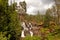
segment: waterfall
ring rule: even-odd
[[[29,23],[29,29],[31,30],[32,29],[32,25],[33,24]],[[33,32],[31,31],[30,32],[29,30],[31,37],[33,36]]]
[[[21,37],[25,37],[24,32],[26,30],[28,30],[28,28],[26,28],[25,22],[22,22],[21,25],[23,28],[21,35]]]
[[[21,37],[25,37],[24,32],[24,30],[22,30]]]
[[[33,36],[33,32],[31,31],[30,30],[31,38]]]
[[[25,35],[24,31],[29,31],[32,38],[33,35],[33,32],[31,31],[32,25],[33,24],[29,23],[28,22],[27,27],[25,22],[22,22],[21,25],[23,28],[21,35],[21,37],[25,37],[24,33]]]

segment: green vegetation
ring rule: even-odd
[[[20,15],[15,11],[16,10],[16,5],[17,5],[17,3],[14,3],[14,4],[8,5],[8,0],[0,0],[0,40],[20,40],[21,37],[20,36],[21,36],[21,26],[20,26],[20,20],[19,20],[19,16],[18,15]],[[38,11],[37,15],[28,15],[27,13],[24,17],[24,19],[31,22],[36,22],[37,25],[39,23],[40,24],[41,21],[43,23],[42,28],[38,31],[42,33],[39,36],[33,36],[32,38],[31,36],[26,36],[25,38],[23,38],[23,40],[60,40],[60,25],[58,25],[58,21],[57,21],[58,19],[51,15],[52,13],[51,10],[49,9],[47,11],[45,15],[41,15]],[[24,7],[24,6],[26,6],[26,4],[24,4],[24,6],[21,4],[25,10],[26,12],[26,7]],[[24,2],[25,3],[25,2]],[[55,21],[56,20],[56,21]]]
[[[17,40],[19,35],[20,35],[21,30],[20,29],[20,25],[17,12],[15,11],[16,3],[13,4],[9,6],[8,4],[8,0],[0,0],[0,40]]]
[[[36,36],[30,37],[32,36],[28,36],[23,39],[24,40],[40,40],[42,39],[38,36]]]

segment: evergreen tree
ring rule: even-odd
[[[8,0],[0,0],[0,31],[1,33],[3,38],[0,40],[3,40],[4,37],[7,39],[5,40],[17,40],[18,36],[19,34],[20,36],[20,30],[21,32],[20,27],[20,22],[19,21],[17,12],[15,11],[16,9],[16,3],[12,4],[9,6],[8,4]],[[3,33],[4,34],[2,34],[2,33]],[[10,35],[10,36],[9,37],[9,35]],[[9,39],[9,38],[10,38],[11,39]],[[4,35],[4,36],[3,36],[3,35]]]

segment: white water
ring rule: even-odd
[[[21,37],[25,37],[24,32],[24,31],[28,30],[27,31],[30,29],[31,30],[31,29],[32,25],[30,22],[28,26],[29,27],[30,24],[31,26],[30,28],[28,28],[27,28],[24,21],[23,23],[22,21],[21,25],[23,28],[21,35]],[[33,32],[31,31],[30,32],[29,30],[31,37],[33,36]]]
[[[31,38],[33,36],[33,32],[31,31],[30,30]]]
[[[22,30],[21,37],[25,37],[24,32],[24,30]]]

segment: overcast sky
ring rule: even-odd
[[[38,12],[36,11],[40,11],[40,13],[45,14],[45,13],[48,8],[52,8],[52,7],[54,4],[54,0],[25,0],[26,2],[27,4],[27,13],[30,14],[34,15]],[[24,0],[15,0],[17,3],[24,1]],[[18,5],[19,5],[20,4],[18,4]]]

